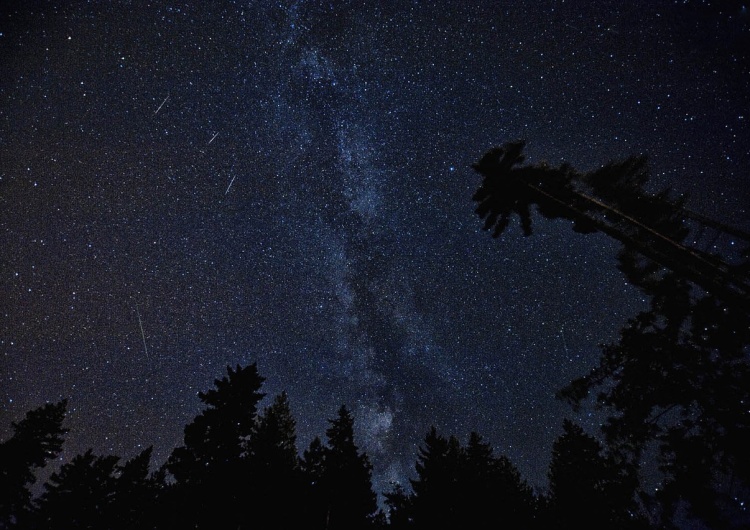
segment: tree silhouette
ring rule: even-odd
[[[487,230],[494,227],[493,237],[497,237],[508,227],[511,214],[515,213],[519,216],[524,235],[532,235],[532,225],[530,207],[535,201],[535,195],[532,188],[524,184],[524,180],[519,174],[519,178],[508,178],[496,177],[491,179],[487,178],[480,189],[474,194],[473,199],[479,203],[476,212],[480,217],[487,218],[483,229]],[[529,173],[529,169],[523,170],[514,168],[526,159],[521,153],[525,144],[521,142],[507,143],[503,148],[494,149],[486,154],[474,167],[479,172],[490,175],[506,175],[513,173]]]
[[[530,528],[534,521],[534,497],[531,488],[522,480],[519,472],[505,456],[495,457],[492,448],[476,433],[471,433],[466,448],[462,447],[456,437],[444,438],[432,426],[419,450],[416,466],[417,478],[410,481],[414,493],[407,495],[401,487],[385,496],[391,509],[391,521],[395,528],[413,528],[417,529],[438,528],[500,528],[512,522],[515,527]]]
[[[708,227],[750,242],[750,235],[688,211],[684,199],[672,199],[668,190],[652,195],[644,190],[650,176],[646,157],[632,157],[584,175],[569,167],[521,166],[523,142],[511,142],[484,155],[474,167],[484,178],[475,196],[478,216],[486,218],[485,229],[495,226],[495,237],[505,231],[510,213],[519,213],[524,233],[531,234],[530,205],[535,205],[543,217],[570,221],[577,232],[600,231],[624,244],[617,263],[630,282],[651,296],[651,308],[632,319],[622,331],[619,343],[603,346],[599,366],[561,390],[559,396],[577,407],[597,389],[596,404],[612,411],[603,431],[613,456],[634,476],[649,445],[658,445],[665,481],[658,497],[667,520],[679,503],[686,502],[694,515],[716,527],[748,519],[742,503],[747,503],[750,467],[744,448],[750,446],[750,372],[748,368],[750,336],[750,264],[745,258],[731,265],[721,257],[685,243],[692,227]]]
[[[435,528],[442,523],[452,528],[461,523],[461,517],[458,513],[459,485],[459,471],[461,464],[461,449],[459,441],[454,437],[446,438],[438,434],[433,425],[426,436],[423,446],[419,448],[416,466],[417,479],[410,481],[414,493],[411,503],[413,510],[411,518],[416,528]]]
[[[554,442],[549,472],[550,492],[550,518],[559,529],[589,528],[604,528],[635,529],[648,527],[645,517],[639,515],[640,510],[634,501],[634,490],[637,482],[627,474],[627,470],[619,469],[614,460],[605,455],[602,445],[592,436],[585,433],[582,428],[566,419],[563,426],[564,433]]]
[[[360,452],[354,441],[354,420],[348,409],[343,405],[339,410],[336,418],[329,421],[330,425],[326,432],[328,444],[321,453],[319,444],[310,448],[306,455],[308,462],[305,467],[309,470],[322,469],[322,474],[319,479],[323,502],[326,509],[325,518],[321,527],[331,530],[346,529],[353,530],[370,527],[377,510],[376,496],[372,489],[371,475],[372,467],[366,453]],[[322,467],[319,459],[322,455]]]
[[[585,233],[600,231],[622,243],[626,252],[639,254],[695,283],[705,290],[749,309],[750,279],[747,264],[729,265],[717,256],[685,244],[684,240],[689,231],[688,219],[705,223],[750,242],[750,234],[707,219],[687,210],[684,198],[672,198],[669,189],[654,195],[644,190],[650,178],[647,157],[632,157],[620,162],[612,162],[591,173],[577,173],[568,163],[554,169],[545,164],[521,166],[525,159],[522,153],[526,142],[519,140],[491,150],[472,166],[484,179],[472,198],[478,203],[476,213],[485,220],[484,229],[494,228],[493,237],[499,237],[507,227],[512,213],[519,214],[524,235],[532,235],[531,205],[536,205],[538,212],[545,218],[571,220],[575,231]],[[631,253],[630,267],[624,269],[629,279],[644,289],[648,287],[647,280],[654,271],[654,267],[634,267]],[[621,266],[629,260],[621,258]]]
[[[176,448],[169,459],[168,468],[178,482],[190,483],[199,481],[213,473],[214,468],[224,468],[238,464],[247,451],[247,442],[254,432],[258,404],[265,395],[259,392],[264,379],[258,374],[256,364],[244,368],[237,365],[236,369],[227,368],[228,376],[215,380],[216,389],[210,389],[205,393],[201,392],[197,395],[207,408],[185,427],[184,446]]]
[[[396,530],[400,530],[410,528],[414,526],[412,497],[401,484],[395,483],[391,491],[384,493],[385,503],[388,508],[388,526]]]
[[[613,411],[602,429],[609,445],[624,463],[636,469],[642,461],[644,452],[652,442],[659,443],[661,470],[666,474],[658,498],[667,519],[684,500],[694,515],[716,528],[731,525],[731,520],[750,522],[740,502],[747,502],[750,473],[746,447],[750,446],[750,371],[747,364],[750,329],[747,316],[741,309],[726,304],[711,296],[691,297],[689,283],[671,274],[659,283],[650,309],[633,318],[622,331],[619,343],[605,345],[598,365],[588,374],[575,380],[559,393],[577,407],[595,387],[601,389],[596,397],[598,405]]]
[[[115,486],[112,512],[113,516],[111,524],[111,529],[133,530],[155,528],[158,521],[158,506],[159,496],[164,486],[163,481],[159,474],[150,472],[150,466],[153,448],[149,447],[122,465],[118,466]]]
[[[312,527],[317,528],[326,528],[329,510],[328,505],[328,495],[325,484],[325,460],[326,448],[320,438],[316,436],[304,452],[300,461],[300,467],[305,495],[302,511],[306,520],[313,522]]]
[[[117,456],[96,456],[90,449],[62,466],[44,485],[44,490],[30,519],[32,528],[56,530],[62,528],[129,530],[154,528],[156,499],[158,490],[157,481],[149,474],[149,466],[152,449],[149,447],[121,466]]]
[[[248,453],[250,440],[255,431],[258,402],[265,396],[260,391],[264,379],[258,373],[256,363],[245,367],[227,368],[228,375],[214,381],[216,387],[198,395],[207,408],[185,427],[184,445],[174,449],[166,464],[166,470],[174,477],[175,485],[171,493],[175,526],[194,525],[198,528],[236,528],[246,522],[247,511],[242,509],[243,505],[251,500],[252,485],[249,481]]]
[[[49,480],[44,486],[45,490],[39,501],[39,507],[35,519],[35,527],[50,530],[64,528],[98,529],[108,527],[112,521],[112,506],[114,501],[117,465],[119,458],[115,456],[95,456],[91,449],[84,454],[75,456],[70,462],[63,465],[58,472],[52,474]]]
[[[61,449],[67,429],[62,427],[68,401],[63,400],[54,404],[48,404],[27,412],[23,420],[12,423],[13,434],[10,439],[0,443],[0,503],[0,528],[9,528],[25,515],[31,507],[31,494],[29,488],[36,480],[35,472],[57,456]]]
[[[482,440],[479,434],[472,432],[463,454],[463,468],[461,474],[461,490],[464,519],[470,527],[478,529],[498,528],[511,521],[522,527],[529,528],[532,524],[534,517],[534,498],[532,490],[522,479],[519,471],[506,456],[495,457],[491,446]]]
[[[282,529],[300,527],[304,521],[302,511],[304,495],[302,478],[298,463],[299,458],[296,445],[295,421],[292,416],[286,392],[276,397],[272,404],[266,408],[258,420],[256,429],[249,443],[250,452],[249,457],[250,482],[254,487],[251,493],[256,502],[253,517],[255,523],[265,528],[275,528]]]
[[[250,441],[251,458],[256,461],[256,467],[264,467],[278,472],[284,470],[290,472],[296,469],[298,456],[296,444],[296,423],[292,415],[287,394],[283,392],[276,397],[271,405],[266,408],[258,420],[255,432]]]

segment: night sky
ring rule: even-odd
[[[4,0],[0,10],[0,440],[9,437],[10,422],[46,402],[69,398],[68,436],[61,462],[86,449],[129,457],[153,443],[155,467],[182,441],[182,429],[202,408],[197,396],[232,366],[257,362],[269,398],[286,389],[297,421],[299,450],[324,431],[342,403],[355,413],[357,441],[375,463],[375,491],[412,476],[416,450],[430,426],[463,439],[474,429],[512,461],[531,485],[544,489],[551,446],[567,416],[595,430],[602,416],[587,409],[576,415],[553,394],[596,364],[601,343],[615,340],[622,325],[648,302],[616,269],[617,245],[602,235],[577,236],[566,223],[535,219],[534,236],[524,238],[516,222],[496,241],[483,229],[471,198],[481,179],[470,167],[490,148],[518,138],[527,139],[528,162],[568,163],[583,171],[629,155],[649,154],[655,191],[666,185],[688,196],[691,210],[749,230],[750,96],[750,14],[741,2],[656,1],[298,2],[49,2]]]

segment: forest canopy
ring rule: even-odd
[[[417,451],[412,479],[385,492],[373,492],[371,458],[357,445],[354,414],[343,404],[328,422],[324,437],[315,437],[302,452],[297,445],[296,422],[287,393],[280,393],[264,404],[263,379],[256,364],[232,367],[198,396],[204,409],[184,428],[184,440],[161,466],[153,462],[150,447],[126,461],[115,455],[95,455],[91,449],[63,463],[48,476],[40,496],[31,495],[39,472],[58,458],[69,430],[64,426],[67,402],[49,403],[28,412],[22,420],[12,423],[12,435],[0,445],[0,529],[109,528],[113,529],[362,528],[497,528],[510,523],[521,528],[674,528],[694,521],[711,528],[747,528],[750,478],[750,373],[748,366],[750,335],[750,267],[747,251],[734,261],[691,244],[696,227],[722,231],[748,243],[749,234],[703,217],[687,208],[685,198],[645,190],[650,176],[647,158],[632,157],[583,174],[569,166],[524,165],[523,140],[490,150],[473,166],[483,179],[473,198],[485,228],[499,238],[517,215],[524,235],[532,236],[534,210],[547,220],[568,222],[578,234],[603,233],[623,245],[615,260],[624,277],[650,297],[650,307],[629,320],[616,342],[603,345],[598,365],[560,390],[557,396],[577,408],[592,405],[608,413],[600,433],[591,433],[567,418],[552,449],[547,489],[538,491],[529,486],[509,458],[498,453],[475,431],[464,440],[431,427]],[[660,473],[658,486],[652,490],[642,485],[643,470],[655,462]]]

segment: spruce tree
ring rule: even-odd
[[[304,521],[302,512],[304,504],[303,485],[296,444],[295,420],[292,415],[286,393],[280,393],[258,419],[257,426],[249,444],[249,475],[246,479],[252,484],[251,491],[254,499],[253,522],[265,528],[280,530],[299,527]]]
[[[478,433],[471,432],[467,446],[462,453],[462,467],[460,473],[461,517],[466,522],[465,526],[480,529],[487,529],[505,526],[511,521],[520,527],[528,528],[532,524],[534,513],[534,498],[532,490],[523,480],[519,471],[506,456],[494,456],[492,447],[482,439]]]
[[[71,461],[62,465],[59,471],[52,474],[48,482],[44,484],[44,491],[38,502],[38,508],[35,512],[32,527],[47,530],[56,530],[62,528],[91,529],[113,528],[117,473],[117,465],[120,457],[110,455],[106,456],[95,456],[90,448],[83,454],[75,456]]]
[[[342,405],[336,418],[329,421],[330,425],[326,432],[328,443],[324,453],[324,470],[322,481],[327,510],[325,528],[332,530],[355,530],[369,527],[377,509],[376,496],[372,489],[371,475],[372,467],[366,453],[360,451],[354,441],[354,418],[346,407]]]
[[[471,433],[466,447],[462,447],[458,439],[453,436],[447,438],[440,436],[432,426],[419,450],[416,466],[417,478],[411,481],[413,493],[406,497],[398,490],[391,495],[390,501],[396,508],[396,520],[401,522],[408,521],[410,527],[417,529],[427,529],[439,527],[454,528],[500,528],[510,523],[520,528],[530,528],[534,517],[534,498],[532,490],[522,479],[519,471],[505,456],[495,457],[492,447],[475,432]]]
[[[62,426],[68,401],[63,400],[54,404],[47,404],[28,412],[21,421],[12,423],[13,436],[0,444],[0,509],[0,529],[9,528],[25,516],[30,508],[31,495],[30,488],[36,481],[36,472],[57,456],[61,449],[67,429]]]
[[[158,506],[159,496],[164,486],[157,473],[151,473],[150,466],[153,448],[148,447],[132,458],[117,467],[117,478],[115,485],[111,529],[131,530],[156,528],[158,521]]]
[[[395,530],[402,530],[412,528],[414,523],[413,506],[412,507],[413,496],[409,494],[403,486],[397,483],[393,485],[392,489],[384,494],[385,503],[388,508],[388,526]]]
[[[149,471],[152,449],[149,447],[125,463],[120,465],[120,458],[112,455],[98,456],[90,449],[83,454],[77,455],[69,462],[64,464],[44,485],[44,490],[30,519],[29,528],[49,529],[70,528],[124,530],[132,530],[156,528],[156,505],[159,485]]]
[[[750,521],[746,506],[750,499],[750,465],[745,448],[750,446],[750,325],[750,266],[747,249],[730,259],[696,245],[704,228],[731,237],[735,243],[750,242],[750,234],[689,211],[684,197],[674,197],[668,189],[654,194],[647,190],[650,174],[646,157],[634,157],[607,164],[594,172],[580,173],[565,163],[556,169],[544,164],[524,165],[522,140],[491,150],[473,166],[484,178],[473,198],[478,204],[475,212],[485,220],[485,229],[494,228],[494,237],[503,234],[514,211],[520,216],[524,234],[531,235],[531,210],[533,206],[544,218],[566,220],[580,233],[601,232],[623,244],[616,263],[628,281],[651,297],[651,307],[630,320],[622,331],[619,342],[603,346],[599,365],[561,390],[557,395],[577,407],[590,397],[610,414],[602,430],[611,455],[630,477],[636,477],[648,454],[657,453],[664,479],[654,500],[666,526],[678,508],[686,505],[689,513],[711,527],[749,525]]]
[[[550,483],[550,514],[559,529],[570,529],[586,527],[627,529],[646,528],[645,517],[639,515],[640,509],[636,504],[633,490],[635,485],[633,478],[625,470],[618,468],[615,461],[605,454],[604,448],[596,438],[584,432],[581,427],[566,419],[563,425],[564,432],[554,443],[548,476]]]
[[[247,503],[252,500],[252,482],[250,482],[248,457],[250,440],[255,432],[258,402],[265,396],[260,391],[264,379],[258,373],[256,363],[245,367],[227,368],[227,376],[214,381],[216,388],[197,394],[206,407],[192,422],[185,427],[184,444],[173,451],[165,466],[176,482],[169,495],[174,526],[190,525],[199,528],[215,529],[230,528],[234,530],[240,525],[247,524]]]
[[[302,511],[306,520],[310,522],[312,528],[326,528],[329,514],[328,497],[325,484],[325,462],[326,448],[320,438],[316,436],[304,452],[300,462],[300,467],[302,475],[304,500]]]
[[[459,441],[454,437],[446,438],[438,434],[433,425],[425,437],[424,445],[419,448],[416,466],[417,478],[410,481],[414,493],[412,503],[415,528],[433,528],[441,524],[451,527],[461,524],[459,501],[461,495],[459,480],[462,455]]]

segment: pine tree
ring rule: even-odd
[[[623,244],[617,262],[627,280],[651,297],[651,307],[630,320],[617,343],[604,345],[598,366],[557,393],[576,407],[592,395],[598,405],[612,412],[602,430],[611,454],[630,476],[635,476],[649,450],[656,448],[665,477],[657,499],[661,513],[669,519],[678,505],[686,503],[690,512],[710,526],[750,524],[750,517],[744,507],[750,500],[750,462],[744,448],[750,446],[750,305],[750,266],[745,255],[731,262],[690,242],[701,239],[690,230],[707,228],[731,235],[737,241],[750,241],[750,234],[700,216],[686,208],[684,198],[673,198],[669,190],[653,194],[645,190],[650,177],[646,157],[632,157],[583,175],[569,166],[523,165],[523,142],[513,142],[488,152],[474,167],[484,178],[474,197],[478,204],[476,211],[497,237],[504,231],[514,211],[519,214],[525,235],[531,234],[531,205],[545,218],[572,221],[574,230],[582,233],[601,232]]]
[[[325,459],[326,447],[317,435],[311,442],[300,460],[300,467],[303,485],[303,493],[304,497],[302,510],[305,520],[309,521],[312,528],[321,529],[326,528],[329,513],[328,502],[328,495],[326,491],[324,478],[325,472]]]
[[[170,494],[174,526],[189,525],[199,528],[230,528],[234,530],[247,518],[247,502],[251,500],[252,483],[248,482],[249,472],[248,458],[250,440],[255,431],[258,402],[265,396],[260,391],[264,379],[258,373],[256,363],[245,367],[227,368],[228,375],[215,381],[216,388],[197,395],[207,408],[185,427],[184,445],[175,449],[164,467],[174,477],[175,485]]]
[[[634,491],[635,483],[625,470],[618,469],[614,461],[605,455],[603,446],[592,436],[585,433],[582,428],[566,419],[563,426],[564,433],[554,442],[549,472],[550,490],[550,508],[552,517],[560,529],[588,527],[605,528],[645,528],[645,518],[638,516],[639,509],[635,503]]]
[[[532,525],[534,497],[531,488],[522,480],[520,472],[505,456],[494,457],[492,446],[482,440],[479,434],[472,432],[463,454],[460,481],[462,519],[467,522],[464,526],[478,529],[502,527],[512,520],[518,527],[528,528]]]
[[[324,445],[320,438],[316,436],[311,442],[308,448],[303,453],[303,457],[300,464],[301,468],[305,475],[307,481],[312,485],[320,483],[323,478],[325,470],[325,456],[326,450]]]
[[[259,418],[255,432],[251,439],[250,450],[256,469],[265,468],[272,470],[276,473],[290,474],[297,469],[298,454],[296,444],[296,422],[291,414],[287,393],[283,392],[276,397],[271,405],[267,407]]]
[[[459,500],[461,495],[459,477],[462,457],[460,443],[455,437],[446,438],[438,434],[433,425],[425,438],[424,445],[419,448],[416,466],[417,479],[410,481],[414,493],[412,503],[415,528],[434,528],[443,525],[448,528],[458,528],[461,523]]]
[[[394,496],[392,500],[397,503],[399,520],[409,522],[412,528],[423,529],[440,527],[453,528],[500,528],[511,523],[520,528],[531,528],[534,516],[534,498],[532,490],[522,479],[520,473],[507,458],[494,456],[492,447],[483,441],[479,434],[472,432],[466,447],[462,447],[456,437],[444,438],[432,427],[425,438],[424,444],[420,447],[416,465],[417,479],[411,481],[413,494],[405,498],[401,495]]]
[[[304,521],[302,514],[304,497],[303,486],[296,443],[295,423],[290,408],[286,392],[276,397],[272,404],[266,408],[258,420],[256,430],[250,440],[249,468],[250,472],[248,479],[252,484],[252,494],[256,502],[252,521],[264,528],[273,528],[282,529],[300,527]]]
[[[414,524],[413,507],[412,503],[413,499],[401,484],[395,484],[392,490],[384,494],[385,502],[388,508],[388,526],[395,530],[402,530],[412,528]]]
[[[75,456],[70,462],[63,464],[58,472],[52,474],[49,480],[44,486],[45,490],[39,499],[38,508],[34,515],[34,528],[54,530],[62,528],[90,529],[92,530],[112,527],[113,517],[113,506],[115,501],[117,464],[120,459],[116,456],[96,456],[90,449],[83,454]]]
[[[168,469],[178,482],[189,483],[200,481],[212,474],[217,467],[223,469],[238,464],[247,451],[247,442],[254,431],[258,404],[265,395],[259,392],[264,379],[258,374],[256,364],[244,368],[237,366],[235,370],[227,368],[228,376],[214,382],[216,387],[198,395],[207,408],[185,427],[184,446],[178,447],[171,455],[168,464]]]
[[[126,530],[144,530],[156,527],[158,514],[157,514],[159,495],[162,489],[163,485],[157,475],[150,472],[150,465],[153,448],[148,447],[128,461],[117,467],[117,478],[115,484],[111,528]]]
[[[36,481],[36,472],[57,456],[61,449],[67,429],[62,427],[68,401],[64,400],[54,404],[48,404],[27,412],[23,420],[12,424],[13,434],[10,439],[0,443],[0,503],[0,529],[9,528],[25,515],[31,507],[31,494],[29,489]]]
[[[545,164],[523,165],[525,141],[514,141],[488,151],[473,167],[484,179],[472,198],[478,203],[475,212],[485,220],[484,229],[494,228],[492,236],[497,237],[504,233],[513,212],[519,215],[524,235],[532,235],[531,207],[535,205],[542,216],[548,219],[562,219],[572,222],[574,231],[582,233],[602,232],[622,243],[629,258],[622,256],[621,265],[632,282],[641,281],[639,286],[645,289],[654,269],[651,265],[634,267],[633,252],[677,273],[725,300],[750,310],[750,269],[746,264],[730,265],[716,256],[684,243],[689,230],[688,219],[699,220],[750,242],[750,234],[706,219],[686,209],[684,198],[672,198],[668,189],[654,195],[645,190],[650,177],[647,157],[631,157],[622,161],[610,163],[591,173],[579,173],[566,163],[555,169]],[[631,267],[624,265],[629,259]]]
[[[325,528],[332,530],[354,530],[369,527],[377,509],[376,498],[371,481],[372,467],[366,453],[360,452],[354,441],[354,422],[353,417],[346,407],[342,405],[336,418],[329,421],[330,425],[326,432],[328,443],[324,451],[322,485],[327,510]]]

